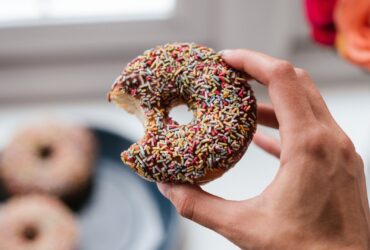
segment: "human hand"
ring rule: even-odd
[[[272,105],[258,104],[258,123],[278,129],[281,142],[258,132],[253,141],[264,150],[280,159],[280,169],[272,182],[259,196],[243,201],[229,201],[205,192],[199,186],[185,185],[157,184],[160,190],[174,205],[181,215],[219,233],[243,249],[370,249],[370,215],[365,183],[363,164],[351,141],[334,120],[318,90],[305,71],[295,68],[290,63],[248,50],[223,51],[222,56],[229,65],[245,72],[262,84],[267,87]]]

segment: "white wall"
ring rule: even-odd
[[[0,104],[5,105],[22,101],[84,98],[103,98],[112,81],[128,61],[145,49],[162,43],[174,41],[191,41],[203,43],[216,49],[245,47],[290,60],[299,66],[308,69],[320,85],[329,84],[345,84],[349,82],[368,82],[370,77],[339,58],[332,49],[322,48],[310,42],[300,1],[286,0],[179,0],[176,12],[172,18],[165,20],[93,23],[74,25],[62,24],[33,27],[0,28]]]

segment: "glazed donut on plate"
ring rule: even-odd
[[[76,249],[78,230],[77,224],[72,214],[64,204],[55,198],[48,196],[37,194],[21,196],[13,198],[0,207],[0,250],[72,250]]]
[[[11,194],[21,194],[37,192],[44,193],[67,199],[76,196],[85,189],[89,182],[93,168],[94,161],[95,157],[96,145],[94,137],[90,131],[86,128],[69,125],[62,125],[50,122],[31,125],[17,132],[13,138],[2,152],[0,160],[0,178],[5,189]]]
[[[256,129],[256,101],[252,90],[246,79],[246,75],[229,67],[221,57],[211,49],[203,46],[191,43],[176,43],[160,46],[146,51],[129,63],[114,83],[108,95],[108,99],[129,112],[137,115],[146,128],[144,137],[121,154],[122,161],[144,178],[150,181],[178,183],[191,183],[202,184],[219,177],[238,162],[246,150]],[[193,113],[193,119],[189,124],[180,125],[168,115],[171,108],[180,104],[186,104]]]

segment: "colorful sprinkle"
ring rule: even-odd
[[[121,155],[123,161],[147,180],[161,182],[190,183],[206,181],[202,178],[209,172],[215,169],[229,169],[240,159],[246,150],[252,138],[256,128],[256,101],[251,88],[247,82],[244,74],[229,67],[222,58],[211,49],[203,46],[191,43],[175,43],[161,46],[145,51],[143,55],[139,56],[129,63],[114,84],[107,98],[118,103],[123,94],[131,95],[139,100],[146,117],[146,130],[143,139],[133,145]],[[194,114],[194,118],[189,124],[180,125],[169,116],[170,108],[180,103],[185,103]]]

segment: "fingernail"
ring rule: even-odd
[[[218,52],[219,55],[224,56],[226,54],[230,53],[230,50],[226,49],[224,50],[222,50]]]
[[[169,188],[170,188],[170,184],[161,183],[157,183],[157,186],[162,195],[166,197],[167,198],[168,198]]]

